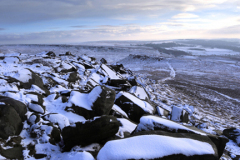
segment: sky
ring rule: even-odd
[[[193,38],[198,39],[240,38],[240,0],[0,0],[0,44],[53,44],[62,43],[66,44],[90,41],[121,40],[156,40],[179,39],[189,39]]]

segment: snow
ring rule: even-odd
[[[30,109],[43,114],[44,112],[43,108],[39,105],[38,104],[30,103],[28,106]]]
[[[56,154],[51,155],[51,160],[65,160],[69,159],[74,160],[94,160],[94,157],[88,152],[84,152],[85,151],[81,152],[72,152],[68,153],[68,152]]]
[[[38,93],[45,93],[45,91],[44,91],[36,85],[32,85],[30,89],[32,91],[36,91]]]
[[[61,114],[49,114],[45,116],[46,119],[55,124],[59,124],[57,125],[59,126],[61,130],[65,127],[70,125],[69,121],[67,117]]]
[[[69,102],[72,104],[76,105],[76,106],[84,108],[88,110],[92,110],[92,108],[91,108],[93,104],[97,99],[97,98],[101,96],[100,95],[102,91],[101,86],[96,86],[89,94],[83,93],[81,93],[77,91],[72,91],[70,95]]]
[[[133,102],[140,107],[145,111],[151,114],[153,114],[154,108],[155,107],[152,107],[149,103],[142,100],[141,100],[130,93],[122,91],[120,92],[116,95],[116,99],[123,95],[124,96],[128,98]]]
[[[126,112],[123,111],[120,107],[115,104],[114,104],[112,108],[114,111],[119,112],[119,113],[127,118],[128,118],[128,114],[127,116]]]
[[[16,57],[5,57],[3,61],[3,62],[8,63],[18,63],[19,61],[20,60]]]
[[[183,109],[180,107],[173,106],[172,113],[172,115],[171,120],[176,121],[181,121],[180,117],[181,117]]]
[[[188,156],[199,155],[210,154],[214,155],[215,153],[211,145],[207,143],[191,139],[185,138],[178,138],[165,136],[155,135],[142,135],[144,136],[139,136],[118,140],[110,141],[106,143],[102,149],[98,152],[97,160],[109,160],[116,159],[114,160],[129,159],[150,159],[159,158],[175,154],[182,154]]]
[[[31,80],[32,76],[32,73],[27,69],[20,69],[22,70],[18,70],[17,73],[13,73],[15,72],[9,74],[9,76],[10,76],[24,83],[28,82],[30,78]]]
[[[170,120],[155,116],[154,116],[148,115],[150,116],[144,116],[140,118],[140,122],[137,127],[136,131],[147,130],[154,130],[155,125],[156,126],[164,129],[165,127],[169,128],[169,130],[177,132],[179,129],[189,131],[198,134],[202,135],[206,135],[207,134],[194,130],[190,129],[182,125],[177,123]]]
[[[136,124],[132,122],[127,119],[123,118],[117,118],[117,120],[121,122],[122,126],[119,127],[119,130],[117,134],[115,135],[121,136],[119,137],[124,138],[124,132],[132,133],[135,129],[137,126]]]
[[[38,102],[38,96],[33,94],[28,94],[27,93],[26,98],[28,98],[35,102]]]
[[[144,89],[143,87],[137,86],[133,86],[129,91],[129,92],[134,94],[134,95],[140,99],[144,100],[148,99],[148,95]]]
[[[104,64],[102,64],[101,67],[105,72],[106,70],[106,72],[108,75],[110,79],[121,79],[118,75],[117,77],[117,73],[109,68],[109,67]]]

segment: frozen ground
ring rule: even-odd
[[[206,122],[205,131],[210,132],[221,132],[223,128],[235,127],[240,128],[240,58],[240,48],[239,42],[231,42],[213,41],[211,46],[210,40],[209,43],[202,41],[182,41],[135,42],[95,42],[83,43],[79,45],[0,45],[0,53],[14,53],[19,52],[23,54],[36,54],[45,51],[51,50],[60,55],[68,50],[74,54],[86,54],[97,58],[98,59],[105,58],[108,62],[113,63],[118,62],[123,64],[127,68],[144,77],[149,78],[149,89],[153,89],[162,100],[169,104],[183,104],[195,106],[199,113],[199,117],[196,121]],[[230,140],[227,149],[240,156],[240,149],[234,146]]]

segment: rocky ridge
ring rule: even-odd
[[[53,51],[39,53],[35,55],[27,55],[19,53],[0,55],[0,116],[1,158],[10,159],[121,159],[213,159],[240,158],[226,151],[225,146],[229,139],[239,146],[239,129],[222,129],[223,133],[211,132],[204,132],[205,124],[199,118],[198,110],[191,105],[181,104],[170,104],[165,100],[167,96],[153,90],[164,88],[165,87],[133,74],[121,64],[114,64],[108,65],[104,58],[98,63],[94,57],[83,56],[75,56],[69,52],[58,56]],[[170,90],[167,99],[171,101]]]

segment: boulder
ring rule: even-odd
[[[62,129],[62,136],[64,141],[65,147],[64,146],[65,151],[69,151],[73,146],[78,145],[84,146],[93,143],[100,143],[105,142],[110,138],[115,136],[115,135],[118,131],[121,124],[115,117],[111,116],[103,116],[91,121],[87,121],[84,123],[78,122],[73,126],[68,126]]]
[[[26,89],[29,89],[33,86],[31,85],[35,85],[37,86],[45,92],[44,94],[47,95],[51,94],[50,93],[48,89],[46,89],[41,78],[35,73],[31,70],[29,69],[28,69],[31,73],[31,79],[29,79],[29,81],[25,83],[22,83],[21,86]]]
[[[124,112],[126,112],[130,120],[131,119],[133,121],[138,123],[141,117],[145,114],[154,114],[156,110],[156,109],[147,102],[142,100],[138,98],[134,95],[130,93],[122,91],[118,93],[116,97],[115,104],[119,106]]]
[[[173,106],[171,116],[171,120],[179,122],[182,122],[189,123],[189,114],[185,109],[181,107]]]
[[[1,104],[0,107],[0,137],[4,139],[6,139],[10,136],[21,134],[20,133],[23,127],[22,120],[18,113],[17,112],[12,106],[7,104],[5,105]]]
[[[38,123],[40,120],[40,115],[35,113],[33,113],[33,115],[32,113],[28,119],[28,123],[30,123],[32,125]]]
[[[117,158],[118,159],[153,159],[176,160],[218,160],[218,152],[216,147],[212,141],[208,137],[195,134],[183,133],[172,133],[161,131],[146,131],[144,132],[139,132],[137,136],[127,138],[123,139],[109,141],[102,147],[97,156],[97,160],[108,160]]]
[[[56,54],[52,51],[50,51],[46,53],[46,55],[52,57],[56,57]]]
[[[67,80],[69,82],[76,82],[77,79],[78,81],[78,73],[76,72],[71,72],[69,75],[69,76]]]
[[[148,131],[159,130],[174,133],[191,133],[195,134],[204,135],[206,136],[207,134],[199,129],[198,129],[194,127],[191,128],[187,126],[182,125],[173,121],[156,116],[152,115],[141,116],[140,122],[132,134],[134,135],[135,133],[144,131]]]
[[[108,115],[114,103],[115,97],[115,91],[108,88],[104,86],[97,86],[89,93],[81,93],[77,91],[72,91],[70,96],[69,100],[68,100],[71,106],[70,109],[71,107],[74,111],[76,113],[80,115],[86,117],[84,118],[89,119],[95,116]]]
[[[10,106],[14,108],[16,112],[19,116],[21,118],[22,122],[26,120],[27,118],[25,114],[27,113],[27,108],[25,104],[19,101],[9,97],[0,96],[0,102],[6,103],[5,104]]]
[[[204,136],[211,138],[210,139],[215,145],[218,151],[219,159],[223,153],[225,147],[227,142],[228,142],[228,139],[224,137],[212,135],[205,133],[201,130],[197,128],[193,127],[187,126],[182,125],[170,120],[166,119],[156,116],[148,115],[150,116],[145,116],[141,117],[140,122],[136,128],[132,133],[132,135],[135,135],[139,133],[139,132],[148,131],[156,131],[158,130],[167,132],[172,133],[183,133],[196,134]]]
[[[231,129],[227,129],[223,130],[223,135],[224,135],[228,138],[232,140],[237,143],[240,148],[240,129],[234,128],[229,128]]]

